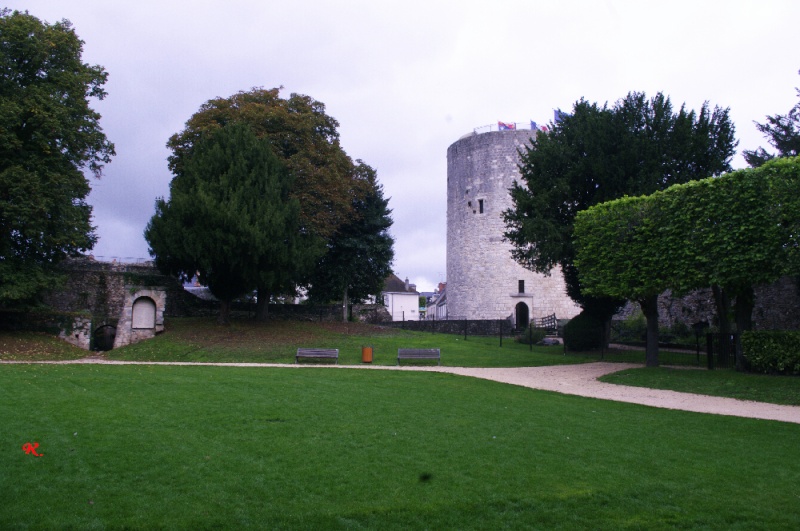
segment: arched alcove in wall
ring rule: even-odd
[[[530,313],[527,304],[523,302],[518,302],[515,307],[516,325],[517,330],[522,330],[526,329],[529,323],[530,319]]]
[[[156,325],[156,303],[151,297],[143,296],[136,299],[133,304],[132,309],[131,327],[134,329],[154,329]]]

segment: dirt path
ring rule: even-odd
[[[587,397],[639,404],[655,407],[705,413],[781,421],[800,424],[800,406],[788,406],[742,400],[604,383],[597,380],[600,376],[630,368],[642,367],[636,364],[598,362],[594,363],[540,367],[492,368],[438,367],[362,365],[327,365],[323,367],[345,369],[391,370],[441,372],[491,380],[531,388]],[[301,369],[320,365],[301,365],[246,363],[146,362],[111,361],[97,357],[90,357],[79,360],[33,363],[54,364],[108,364],[117,365],[132,364],[165,365],[260,367],[272,367]],[[1,364],[26,362],[0,362]]]

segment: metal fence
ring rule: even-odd
[[[709,369],[736,367],[736,346],[738,337],[737,333],[725,335],[718,333],[708,333],[706,336],[706,349],[707,365]]]
[[[535,123],[528,120],[528,122],[499,122],[495,124],[491,124],[474,128],[473,130],[475,134],[480,134],[494,131],[515,130],[538,130],[542,128]]]

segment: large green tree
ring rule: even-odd
[[[280,97],[280,88],[267,89],[255,88],[249,91],[241,91],[229,97],[209,100],[187,121],[184,129],[170,138],[167,145],[172,151],[168,165],[175,175],[182,174],[186,157],[190,156],[197,141],[206,134],[231,123],[246,123],[258,137],[265,139],[295,178],[290,194],[301,204],[301,219],[305,230],[324,239],[332,235],[341,224],[349,220],[353,209],[352,194],[360,189],[361,182],[356,173],[356,166],[340,145],[338,129],[339,123],[325,112],[325,105],[309,96],[293,93],[286,99]]]
[[[737,143],[727,109],[713,108],[705,102],[698,113],[682,106],[675,112],[669,98],[660,93],[649,100],[643,93],[632,92],[611,107],[581,100],[576,102],[570,115],[565,115],[545,133],[539,132],[521,156],[521,179],[510,190],[514,207],[505,212],[506,236],[513,246],[512,255],[522,266],[547,274],[556,266],[562,267],[570,296],[588,312],[607,321],[623,302],[619,299],[591,296],[582,289],[574,267],[573,225],[576,214],[590,206],[627,195],[648,194],[675,184],[727,172]]]
[[[776,157],[790,157],[800,155],[800,100],[786,115],[766,116],[766,123],[755,122],[756,127],[765,137],[771,146],[777,150],[777,155],[766,151],[762,146],[754,150],[743,150],[743,156],[750,166],[757,167]],[[800,88],[796,88],[797,93],[800,98]]]
[[[394,255],[393,246],[394,241],[388,230],[392,226],[391,211],[388,207],[388,199],[384,198],[382,187],[378,182],[374,169],[359,161],[357,174],[368,186],[367,194],[353,197],[353,220],[341,226],[328,242],[326,253],[317,264],[309,282],[309,295],[312,300],[327,302],[338,299],[342,301],[343,319],[347,320],[349,301],[361,302],[370,296],[379,294],[387,277],[392,273],[391,267]]]
[[[56,278],[55,265],[66,257],[79,254],[92,248],[97,238],[91,225],[91,208],[85,200],[91,188],[83,171],[88,170],[97,177],[114,152],[114,146],[108,141],[99,124],[100,115],[89,107],[90,98],[104,99],[107,74],[101,66],[92,66],[82,62],[82,43],[67,19],[50,25],[29,14],[3,9],[0,13],[0,303],[12,303],[30,299]]]
[[[281,87],[272,89],[254,88],[249,91],[242,91],[226,98],[217,98],[207,101],[187,122],[184,129],[170,138],[167,145],[172,151],[169,161],[170,170],[177,176],[183,173],[186,159],[190,157],[198,141],[207,135],[231,123],[247,124],[258,137],[264,139],[294,177],[289,196],[300,204],[300,233],[311,237],[307,249],[318,253],[317,260],[325,252],[327,240],[334,235],[341,225],[354,219],[354,198],[367,193],[369,188],[363,179],[359,179],[356,165],[340,145],[337,121],[326,113],[324,104],[308,96],[294,93],[287,98],[280,97]],[[289,270],[292,277],[281,283],[281,291],[292,291],[294,286],[306,283],[312,269],[299,267],[307,262],[303,261]],[[275,291],[267,285],[259,284],[257,319],[266,320],[267,301]]]
[[[248,125],[233,123],[204,136],[197,142],[191,154],[184,159],[182,170],[170,183],[170,200],[156,200],[156,211],[144,233],[159,270],[187,279],[199,272],[199,278],[221,302],[219,321],[227,324],[232,300],[262,285],[268,293],[284,287],[293,271],[311,261],[314,254],[309,252],[309,236],[300,231],[300,204],[290,194],[293,176],[274,153],[266,140],[257,138]]]

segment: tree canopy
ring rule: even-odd
[[[342,300],[344,312],[348,310],[348,301],[363,301],[370,296],[379,294],[387,277],[392,273],[391,267],[394,255],[393,246],[394,241],[388,231],[392,224],[391,213],[374,170],[359,160],[357,175],[369,185],[366,195],[353,197],[354,218],[340,227],[327,243],[327,251],[318,263],[310,279],[309,295],[312,300],[323,302]]]
[[[274,273],[264,277],[258,286],[258,318],[266,319],[266,304],[273,293],[293,291],[297,285],[309,285],[312,275],[320,284],[315,290],[336,290],[342,296],[342,280],[334,280],[334,274],[320,271],[322,267],[333,267],[343,260],[356,261],[354,257],[345,257],[343,253],[357,252],[365,242],[353,246],[353,232],[360,222],[363,238],[372,237],[362,231],[375,230],[375,221],[360,220],[362,215],[371,215],[371,209],[383,201],[373,170],[361,162],[354,163],[339,144],[338,121],[326,114],[324,105],[308,96],[293,93],[286,99],[279,97],[281,88],[268,89],[255,88],[237,93],[230,97],[210,99],[188,120],[184,129],[170,138],[167,145],[172,151],[168,165],[177,179],[187,170],[187,163],[204,138],[231,124],[246,124],[255,136],[267,143],[292,177],[288,197],[300,206],[298,234],[305,242],[304,258],[285,270],[280,280],[275,280],[276,270],[270,268]],[[363,277],[349,287],[356,295],[361,286],[373,282]],[[387,260],[391,262],[391,256],[382,251],[375,264]],[[391,221],[386,210],[386,220]]]
[[[183,172],[186,158],[190,156],[195,145],[204,135],[232,123],[246,123],[258,137],[265,139],[295,178],[290,195],[300,203],[303,229],[324,239],[330,237],[340,225],[351,219],[353,211],[352,195],[363,193],[363,181],[357,178],[356,166],[340,145],[337,121],[325,113],[325,105],[308,96],[292,93],[287,100],[279,96],[280,88],[267,89],[255,88],[249,91],[241,91],[227,98],[216,98],[208,101],[187,121],[184,130],[172,136],[166,145],[173,151],[169,161],[170,170],[177,176]]]
[[[258,138],[247,124],[234,123],[220,128],[197,141],[190,156],[183,158],[181,171],[170,183],[170,199],[166,202],[163,198],[156,200],[156,211],[144,233],[160,270],[186,279],[198,272],[199,278],[221,302],[220,322],[227,322],[231,300],[261,286],[273,291],[283,287],[292,277],[296,269],[309,263],[315,255],[309,236],[300,231],[300,206],[298,200],[289,196],[294,177],[272,151],[268,142]]]
[[[100,115],[89,107],[90,98],[104,99],[107,74],[101,66],[91,66],[82,62],[83,44],[67,19],[50,25],[29,14],[3,9],[0,13],[0,302],[11,303],[31,299],[56,277],[54,266],[65,258],[92,249],[97,238],[91,225],[91,207],[85,202],[91,186],[82,172],[86,169],[99,177],[104,164],[114,155],[114,146],[108,141],[99,124]]]
[[[757,128],[765,137],[771,146],[777,150],[777,155],[768,152],[762,147],[752,150],[744,150],[743,155],[748,164],[753,167],[757,167],[776,157],[791,157],[800,155],[800,100],[786,115],[767,116],[766,123],[754,122]],[[800,98],[800,88],[796,88],[797,93]]]
[[[800,157],[773,160],[758,169],[741,170],[720,176],[674,186],[651,195],[633,198],[628,197],[596,205],[578,214],[575,221],[576,263],[584,289],[592,294],[622,297],[639,301],[648,320],[648,365],[657,365],[657,296],[667,288],[681,294],[697,288],[716,287],[736,298],[736,321],[739,332],[751,327],[754,286],[777,280],[780,276],[798,272],[798,233],[800,226]]]
[[[545,132],[538,133],[522,155],[520,167],[522,181],[514,184],[510,190],[514,206],[504,213],[507,229],[505,236],[513,245],[512,255],[522,266],[545,274],[558,265],[562,267],[570,296],[590,312],[607,319],[622,304],[622,300],[590,297],[581,289],[580,280],[574,270],[573,223],[577,213],[593,205],[628,195],[648,194],[675,184],[728,172],[737,143],[728,110],[703,104],[699,112],[688,110],[683,105],[675,112],[669,98],[660,93],[649,100],[643,93],[632,92],[611,107],[581,100],[575,103],[571,114],[565,114]]]

